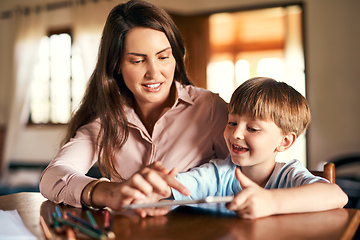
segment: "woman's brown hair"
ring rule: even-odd
[[[70,120],[67,134],[62,144],[69,142],[79,128],[99,118],[100,120],[100,131],[96,141],[96,145],[98,152],[98,163],[102,174],[105,175],[122,178],[115,168],[115,152],[121,148],[127,140],[129,134],[127,119],[123,107],[125,104],[132,105],[133,101],[133,96],[130,90],[126,86],[119,70],[124,42],[127,33],[132,29],[136,27],[150,28],[164,32],[169,40],[176,63],[174,78],[177,81],[185,85],[191,84],[187,76],[184,63],[185,49],[183,40],[175,24],[169,15],[162,9],[154,5],[144,1],[136,0],[131,0],[126,3],[120,4],[114,7],[109,14],[104,27],[100,44],[97,63],[90,79],[84,96],[78,109]]]

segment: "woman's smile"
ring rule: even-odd
[[[143,84],[143,88],[144,87],[146,91],[152,92],[156,92],[160,91],[161,87],[163,83],[154,83],[150,84]]]

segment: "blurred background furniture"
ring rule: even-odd
[[[335,183],[336,179],[335,170],[335,164],[331,162],[329,162],[324,164],[324,170],[322,171],[310,171],[313,175],[322,177],[328,180],[332,183]]]
[[[346,207],[360,209],[360,155],[348,155],[339,157],[330,161],[335,164],[336,174],[336,182],[344,191],[349,197],[349,201]]]
[[[348,196],[349,200],[345,207],[346,208],[355,208],[360,209],[360,155],[344,155],[346,156],[341,156],[333,159],[331,162],[333,162],[335,166],[336,176],[336,182],[343,190]],[[358,228],[353,239],[360,239],[360,228]]]

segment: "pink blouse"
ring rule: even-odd
[[[166,168],[171,169],[175,166],[180,173],[207,162],[211,159],[218,158],[225,159],[229,154],[223,136],[223,132],[227,122],[227,104],[216,94],[204,89],[191,86],[184,86],[176,82],[177,92],[177,98],[174,104],[155,124],[151,137],[133,109],[129,107],[125,108],[129,124],[129,137],[125,145],[116,154],[116,169],[126,179],[145,166],[160,160]],[[81,194],[84,187],[95,178],[84,176],[97,160],[97,153],[95,149],[95,142],[100,125],[97,120],[81,127],[76,133],[76,136],[61,148],[59,152],[42,174],[40,181],[40,191],[43,196],[56,203],[63,203],[77,207],[81,207]],[[119,181],[117,178],[111,181]]]

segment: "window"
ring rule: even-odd
[[[286,82],[292,86],[305,96],[305,89],[304,60],[302,43],[301,18],[302,10],[300,6],[294,5],[295,6],[280,7],[230,13],[220,13],[211,15],[209,21],[210,45],[210,61],[207,67],[207,88],[212,91],[219,93],[224,100],[229,102],[233,91],[242,83],[251,77],[261,76],[273,78],[277,80]],[[306,139],[304,134],[299,137],[295,143],[289,150],[279,154],[277,159],[286,162],[294,158],[299,159],[306,167]]]
[[[53,33],[48,36],[44,36],[41,40],[39,50],[38,61],[34,70],[34,79],[31,86],[30,101],[30,113],[29,122],[33,124],[64,124],[68,122],[72,111],[76,108],[84,92],[86,83],[82,69],[82,62],[80,57],[76,50],[72,48],[72,40],[70,31],[60,31],[62,32]]]

